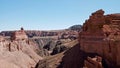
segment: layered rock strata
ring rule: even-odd
[[[16,32],[20,34],[16,34],[14,37],[14,39],[10,40],[6,40],[4,37],[0,36],[0,65],[1,63],[0,68],[34,68],[40,59],[41,60],[42,60],[42,56],[41,58],[35,51],[35,48],[33,47],[37,47],[35,45],[31,45],[30,41],[29,44],[27,39],[26,41],[27,35],[23,32],[25,31],[17,31],[19,32]],[[12,35],[11,38],[13,37]],[[24,37],[23,35],[24,33]]]
[[[89,53],[96,53],[103,57],[108,65],[111,67],[118,66],[119,68],[120,64],[120,50],[119,52],[120,44],[120,14],[114,14],[104,15],[104,11],[103,10],[99,10],[93,13],[92,14],[88,20],[86,20],[83,26],[83,30],[80,32],[79,36],[79,40],[81,48],[81,50],[82,50]]]

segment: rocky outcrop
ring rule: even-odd
[[[88,59],[84,61],[84,64],[86,68],[103,68],[102,63],[102,58],[98,56],[97,56],[93,58],[89,57],[86,58]]]
[[[119,65],[120,61],[120,53],[119,48],[120,42],[119,44],[120,40],[120,15],[118,14],[114,14],[104,15],[104,11],[103,10],[99,10],[93,13],[92,14],[88,20],[86,20],[82,28],[83,29],[80,33],[79,36],[79,40],[81,48],[80,49],[88,53],[96,53],[101,56],[102,56],[103,60],[104,58],[106,62],[109,66],[110,67],[116,67],[118,66],[119,68],[120,64]]]
[[[5,42],[0,42],[0,58],[1,60],[5,59],[5,62],[14,64],[15,65],[18,67],[23,68],[30,68],[35,66],[38,61],[42,59],[42,57],[41,57],[38,55],[37,55],[35,51],[30,47],[32,45],[29,45],[25,42],[27,41],[12,41],[14,42],[7,41],[3,41]]]
[[[28,38],[23,28],[21,28],[21,30],[13,32],[11,36],[11,40],[24,40],[28,39]]]
[[[24,37],[21,38],[21,37],[16,36],[16,37],[15,40],[11,40],[13,41],[9,40],[7,40],[3,37],[1,35],[0,40],[1,38],[0,43],[0,64],[1,62],[0,68],[34,68],[38,61],[43,59],[42,58],[42,57],[39,56],[35,51],[37,47],[34,43],[34,45],[31,44],[33,43],[25,39],[23,40]],[[18,34],[21,36],[24,36],[20,34]],[[20,39],[18,40],[16,40],[16,39]]]

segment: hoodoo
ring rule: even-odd
[[[13,32],[12,36],[11,37],[12,40],[23,40],[28,39],[28,38],[23,28],[21,28],[21,30]]]

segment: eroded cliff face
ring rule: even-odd
[[[37,64],[39,60],[42,60],[42,56],[41,58],[35,51],[37,48],[37,46],[35,45],[30,44],[33,43],[27,40],[28,39],[23,39],[23,38],[22,35],[20,35],[22,38],[18,38],[17,36],[17,40],[15,39],[10,40],[10,39],[8,40],[1,36],[0,39],[0,68],[34,68],[36,64]]]
[[[26,33],[22,27],[21,30],[14,31],[10,32],[9,31],[5,32],[2,33],[3,36],[0,36],[0,63],[3,63],[3,65],[0,65],[0,68],[9,68],[7,67],[12,68],[34,68],[38,62],[38,60],[40,64],[41,62],[45,65],[43,61],[45,60],[45,57],[48,57],[52,55],[54,57],[55,55],[60,53],[66,50],[72,46],[67,45],[70,44],[68,43],[73,41],[77,38],[78,34],[78,30],[77,32],[76,27],[72,26],[74,27],[73,30],[59,30],[54,32],[58,34],[57,35],[50,31],[44,33],[43,31],[41,34],[37,33],[34,34],[39,34],[38,35],[34,35],[33,33],[35,32],[33,30],[30,34],[33,34],[33,35],[31,36],[27,34]],[[48,62],[52,60],[53,59],[55,60],[52,62],[56,62],[56,59],[52,58],[52,59],[47,60]],[[51,65],[56,66],[55,64],[51,63],[47,65]],[[56,58],[59,58],[57,59],[61,58],[60,60],[63,58],[60,56]],[[59,63],[58,60],[57,62]],[[29,33],[29,31],[27,32]],[[42,34],[44,35],[41,35]],[[7,37],[8,36],[10,37]]]
[[[104,11],[103,10],[99,10],[93,13],[92,14],[88,20],[86,20],[83,26],[83,30],[80,32],[79,37],[80,47],[81,47],[80,49],[88,53],[96,53],[104,58],[102,59],[105,59],[106,63],[111,67],[120,66],[120,52],[119,50],[120,46],[119,48],[120,44],[120,14],[114,14],[104,15]]]
[[[79,30],[80,32],[81,26],[82,25],[76,25],[72,26],[70,28],[61,30],[53,30],[47,31],[33,30],[25,30],[23,29],[29,38],[36,37],[43,37],[50,36],[54,36],[55,39],[62,38],[75,37],[76,39],[76,35],[78,35]],[[18,32],[18,31],[14,33],[14,31],[2,31],[1,33],[0,31],[0,35],[7,36],[12,36],[14,34],[19,34],[21,31]],[[15,36],[15,37],[19,37],[20,36]],[[24,33],[22,34],[24,35]],[[14,40],[14,36],[13,38]],[[26,36],[24,36],[24,37],[25,37]]]
[[[37,68],[45,67],[46,68],[81,68],[85,67],[90,68],[119,68],[120,59],[119,61],[120,56],[119,52],[120,38],[120,19],[120,15],[118,14],[114,14],[104,15],[104,11],[103,10],[99,10],[93,13],[92,14],[88,20],[87,19],[83,25],[82,30],[79,34],[79,39],[77,43],[75,45],[59,54],[52,56],[49,60],[49,57],[44,60],[40,61],[39,62],[36,67]],[[57,61],[55,60],[59,58],[61,59]],[[67,45],[74,44],[69,42],[69,44]],[[66,33],[64,36],[67,37]]]
[[[36,68],[79,68],[83,67],[84,62],[83,58],[84,54],[81,50],[80,52],[80,47],[78,43],[78,40],[74,40],[70,42],[68,42],[64,45],[67,46],[71,47],[70,48],[65,50],[66,51],[64,51],[60,53],[58,53],[49,57],[47,57],[41,61],[39,61],[39,62],[36,66]]]

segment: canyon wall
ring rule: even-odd
[[[92,14],[89,18],[88,21],[87,19],[83,25],[83,29],[82,27],[83,30],[79,33],[79,37],[80,47],[81,47],[80,49],[88,53],[96,53],[104,58],[107,64],[111,66],[120,66],[120,50],[119,52],[120,44],[120,27],[119,29],[120,25],[120,14],[114,14],[104,15],[104,11],[103,10],[99,10],[93,13]]]
[[[4,36],[0,36],[0,68],[34,68],[38,62],[38,61],[44,59],[36,53],[36,49],[38,48],[37,45],[33,44],[32,43],[34,42],[30,42],[27,38],[27,36],[24,32],[24,30],[18,30],[20,31],[16,31],[15,34],[14,33],[12,37],[11,35],[12,40],[10,39],[5,39],[5,38]]]
[[[82,26],[80,25],[74,25],[68,28],[69,29],[57,30],[51,30],[47,31],[33,30],[25,30],[25,34],[26,33],[28,37],[32,38],[33,37],[39,37],[37,36],[41,37],[52,36],[56,36],[60,38],[61,38],[62,35],[62,37],[68,35],[69,36],[73,36],[73,37],[78,34],[79,31],[82,31],[80,30]],[[17,30],[13,31],[4,31],[0,32],[0,35],[7,36],[12,36],[14,34],[18,34],[22,32],[18,31],[20,32],[14,32]],[[24,30],[23,27],[22,29]]]

